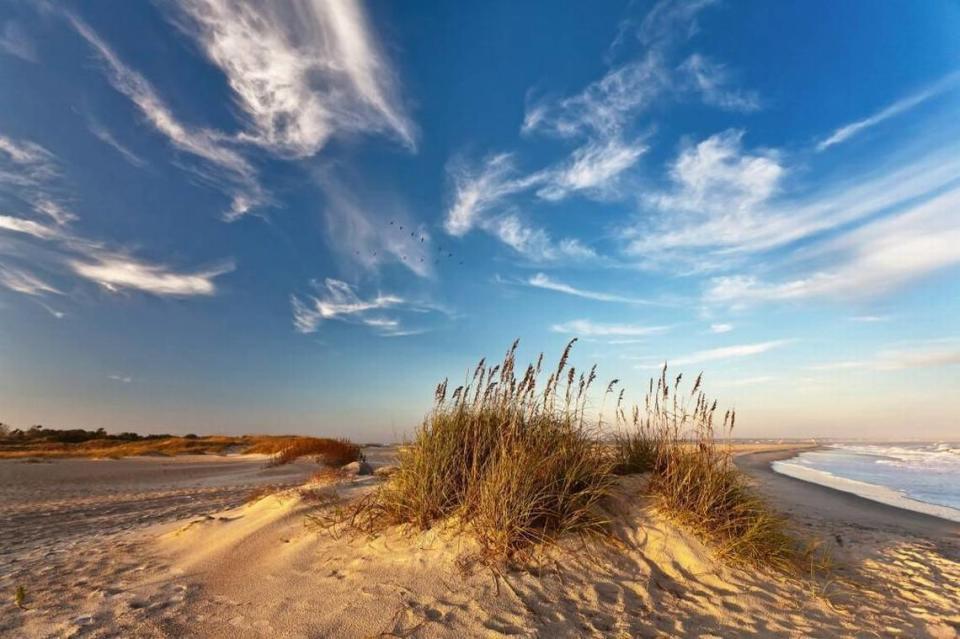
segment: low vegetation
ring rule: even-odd
[[[274,455],[270,465],[281,465],[289,463],[303,457],[311,457],[330,467],[338,468],[344,465],[361,459],[361,450],[359,445],[344,439],[337,439],[306,437],[288,437],[269,440],[265,439],[252,446],[245,452],[267,454]]]
[[[721,556],[737,561],[786,569],[794,568],[797,558],[797,543],[786,533],[785,522],[750,488],[746,476],[732,463],[730,446],[717,442],[714,427],[717,403],[709,400],[701,388],[702,377],[697,377],[689,394],[681,391],[682,374],[670,382],[665,366],[655,384],[652,379],[642,408],[634,406],[628,431],[624,434],[627,418],[618,401],[616,418],[620,427],[615,447],[619,471],[629,473],[646,472],[650,474],[649,491],[656,499],[660,509],[713,544]],[[721,432],[728,441],[735,424],[735,412],[727,411],[723,417]]]
[[[272,463],[283,464],[304,456],[314,457],[323,463],[341,465],[359,459],[360,447],[346,440],[294,436],[199,436],[190,434],[183,436],[165,434],[151,435],[139,435],[135,433],[108,434],[102,429],[93,430],[77,429],[55,429],[35,426],[27,430],[6,428],[0,429],[0,458],[38,459],[76,457],[113,458],[148,455],[169,456],[188,454],[224,454],[228,452],[274,455]]]
[[[581,374],[567,366],[572,340],[542,388],[538,388],[543,358],[528,366],[519,380],[515,375],[515,342],[501,364],[488,368],[482,359],[468,382],[449,393],[447,380],[436,387],[436,404],[408,444],[401,449],[397,471],[376,493],[332,517],[318,516],[313,522],[330,529],[339,522],[368,531],[394,524],[409,524],[424,530],[444,521],[465,527],[481,545],[481,559],[488,563],[510,560],[565,533],[593,533],[605,530],[604,507],[619,474],[647,474],[645,498],[652,498],[661,511],[710,542],[723,557],[737,561],[788,568],[793,565],[796,545],[785,531],[784,523],[751,489],[745,476],[732,464],[730,448],[718,442],[713,429],[717,404],[706,399],[699,376],[688,394],[681,391],[681,376],[668,383],[666,367],[650,386],[644,405],[625,409],[622,390],[614,407],[616,432],[605,433],[603,403],[597,416],[587,419],[588,394],[595,377],[595,367]],[[728,436],[735,423],[734,412],[725,413],[721,433]],[[612,392],[618,380],[608,384],[604,399]]]
[[[398,469],[385,486],[365,506],[364,517],[352,519],[374,525],[407,523],[424,529],[443,521],[455,521],[471,531],[481,546],[481,559],[492,561],[512,558],[518,553],[567,532],[587,533],[601,530],[606,522],[597,506],[609,493],[614,480],[611,459],[585,419],[585,402],[595,372],[579,375],[566,365],[572,341],[541,391],[537,387],[543,357],[528,367],[519,381],[515,375],[515,342],[501,364],[487,368],[481,360],[470,381],[449,393],[446,380],[436,388],[436,404],[409,445],[401,450]]]

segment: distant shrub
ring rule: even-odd
[[[345,439],[336,439],[305,437],[296,437],[275,451],[270,465],[284,465],[302,457],[315,457],[324,464],[331,467],[339,467],[357,460],[361,459],[361,450],[358,445]]]

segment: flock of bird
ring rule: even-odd
[[[454,259],[455,255],[450,251],[446,251],[446,256],[442,246],[438,246],[438,254],[433,260],[433,264],[439,264],[441,259]],[[404,226],[399,224],[394,220],[389,220],[389,226],[397,229],[397,232],[405,232]],[[416,231],[410,231],[410,238],[416,240],[417,236]],[[422,245],[425,241],[426,237],[420,234],[419,241]],[[425,259],[429,259],[429,256],[418,258],[420,263],[425,262]],[[406,262],[408,258],[407,254],[401,256],[402,261]],[[372,256],[377,257],[377,251],[372,251]],[[463,265],[465,261],[459,260],[459,265]],[[360,251],[355,251],[356,256],[360,254]]]

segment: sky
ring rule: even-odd
[[[302,433],[387,442],[411,431],[430,408],[437,381],[459,382],[481,356],[496,360],[519,337],[521,361],[555,357],[577,336],[572,363],[582,369],[596,362],[600,381],[615,379],[637,400],[662,364],[691,376],[703,371],[706,391],[737,411],[740,437],[960,438],[960,6],[955,2],[641,0],[602,2],[362,3],[349,0],[164,0],[145,2],[9,0],[0,7],[0,420],[7,424],[181,433]]]

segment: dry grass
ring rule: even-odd
[[[575,370],[566,366],[573,340],[568,345],[558,365],[541,391],[536,388],[543,356],[518,380],[515,376],[515,342],[501,364],[488,368],[482,359],[469,383],[455,389],[449,397],[446,380],[436,388],[436,405],[410,443],[401,450],[397,471],[371,499],[349,515],[352,523],[367,527],[407,523],[423,529],[444,521],[456,521],[472,533],[482,548],[480,560],[490,563],[508,560],[540,543],[547,542],[566,532],[590,533],[601,530],[606,523],[596,506],[608,495],[614,479],[610,457],[584,418],[587,393],[595,376],[593,371],[578,377]]]
[[[286,441],[272,442],[252,447],[250,452],[261,452],[274,455],[270,465],[281,465],[290,463],[302,457],[314,457],[320,462],[330,467],[338,468],[361,458],[361,451],[358,445],[344,439],[337,439],[302,437],[295,437]]]
[[[0,440],[0,459],[17,459],[32,458],[39,459],[76,457],[97,458],[116,458],[147,455],[170,456],[188,454],[223,454],[231,451],[247,454],[266,454],[275,455],[289,449],[308,450],[305,455],[322,455],[318,448],[333,452],[330,459],[335,462],[348,456],[353,447],[359,456],[359,448],[343,440],[339,440],[292,436],[212,436],[196,437],[164,436],[133,441],[111,438],[92,439],[80,442],[22,441]],[[328,442],[321,446],[315,442]],[[300,446],[305,440],[309,445]],[[293,453],[285,453],[286,458]]]
[[[618,436],[616,443],[618,468],[625,472],[650,472],[649,487],[663,511],[713,544],[721,556],[736,561],[793,570],[799,559],[797,543],[787,534],[784,521],[749,486],[746,476],[733,465],[729,446],[721,445],[715,437],[714,425],[717,403],[709,401],[701,389],[701,377],[697,378],[689,394],[681,391],[681,375],[670,383],[665,366],[656,384],[651,380],[643,411],[635,406],[632,417],[632,431]],[[735,423],[735,412],[729,411],[724,414],[721,432],[729,437]],[[622,434],[627,418],[618,401],[617,416]]]

